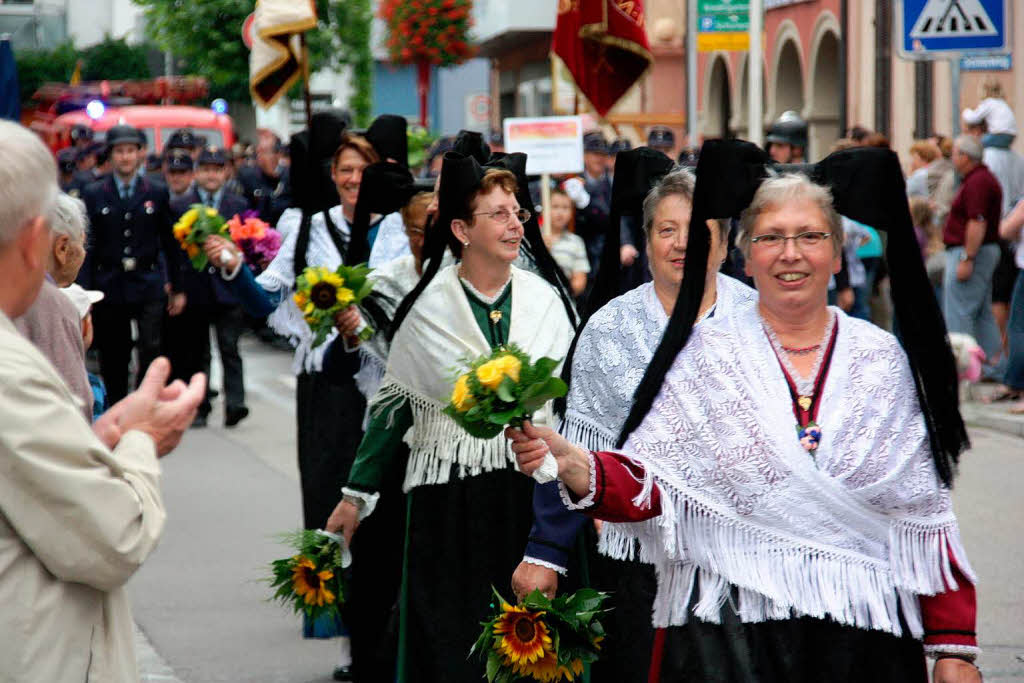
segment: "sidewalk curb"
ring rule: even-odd
[[[961,408],[965,423],[969,426],[990,429],[1011,436],[1024,438],[1024,419],[1009,415],[1001,415],[990,410],[971,405],[966,405]]]
[[[173,670],[156,651],[147,637],[138,624],[133,624],[135,651],[140,683],[184,683],[175,674]]]

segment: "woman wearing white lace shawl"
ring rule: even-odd
[[[740,309],[710,325],[692,325],[682,347],[653,391],[632,429],[622,454],[586,452],[543,427],[509,431],[523,471],[550,448],[558,460],[566,505],[607,520],[634,523],[613,527],[604,540],[610,551],[627,556],[639,541],[641,558],[656,565],[659,580],[652,621],[663,631],[652,660],[651,680],[829,681],[926,681],[921,637],[938,657],[936,681],[977,681],[978,671],[966,661],[976,655],[974,582],[946,489],[933,462],[928,430],[907,356],[892,336],[825,305],[829,275],[838,269],[842,226],[826,189],[797,176],[764,181],[741,220],[741,245],[759,292],[759,305]],[[867,167],[899,170],[898,162],[871,151]],[[698,168],[698,178],[728,177],[713,173],[714,151],[705,149],[711,169]],[[708,214],[698,183],[694,221]],[[838,158],[853,165],[857,156]]]
[[[406,551],[400,611],[398,681],[464,681],[479,677],[478,667],[466,657],[492,601],[491,585],[506,585],[529,530],[532,483],[516,474],[513,456],[504,438],[474,439],[444,413],[460,364],[506,343],[516,344],[532,357],[564,358],[573,333],[560,292],[545,280],[511,265],[518,255],[528,214],[517,202],[515,174],[494,167],[485,171],[474,158],[448,153],[441,176],[438,231],[445,225],[458,240],[453,245],[462,263],[445,268],[425,284],[403,321],[398,315],[383,384],[371,404],[371,420],[341,501],[326,527],[350,537],[376,504],[377,494],[389,472],[402,468],[407,501]],[[442,251],[431,247],[431,267]],[[542,421],[551,412],[548,406],[537,414]],[[354,537],[357,548],[364,530],[360,528]]]
[[[592,315],[580,334],[573,357],[565,417],[560,432],[571,442],[593,451],[612,450],[632,404],[633,396],[662,336],[681,286],[695,179],[688,170],[678,169],[666,174],[644,198],[642,226],[652,281],[611,300]],[[656,585],[653,567],[627,558],[618,550],[614,557],[600,557],[591,550],[586,559],[591,586],[610,591],[613,609],[604,624],[608,632],[600,663],[594,667],[594,679],[622,682],[647,680],[645,668],[650,656],[654,636],[650,616]],[[512,579],[516,595],[524,595],[537,587],[549,593],[559,582],[556,572],[566,574],[568,554],[557,549],[571,546],[570,535],[578,533],[584,515],[564,509],[551,485],[536,489],[534,506],[535,522],[523,560]],[[718,271],[726,256],[729,221],[714,221],[709,227],[712,241],[708,263],[701,325],[714,325],[740,307],[750,306],[756,298],[756,291]],[[605,523],[600,538],[605,539],[615,524]]]

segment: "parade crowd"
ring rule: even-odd
[[[0,386],[0,681],[136,681],[131,619],[122,587],[155,547],[165,523],[158,458],[174,449],[187,427],[205,427],[218,392],[208,385],[214,335],[223,369],[224,427],[235,427],[248,416],[239,339],[247,330],[292,352],[304,527],[340,533],[353,552],[341,618],[302,620],[303,637],[338,639],[338,661],[323,663],[336,680],[423,682],[478,681],[483,665],[467,656],[497,590],[519,599],[536,589],[549,596],[588,585],[611,593],[601,657],[585,674],[591,681],[928,681],[927,655],[937,682],[978,682],[975,581],[949,498],[958,457],[970,444],[958,409],[965,354],[976,347],[981,375],[1000,385],[991,398],[1024,413],[1024,160],[1011,150],[1017,123],[997,86],[989,86],[979,107],[964,112],[965,135],[915,141],[907,177],[884,136],[856,127],[820,163],[807,164],[807,123],[790,111],[771,125],[765,146],[720,139],[681,151],[670,128],[654,127],[642,148],[593,130],[584,136],[584,173],[553,180],[549,215],[540,215],[541,181],[527,176],[525,154],[505,153],[500,137],[464,131],[435,142],[422,169],[409,169],[405,118],[384,114],[359,131],[339,112],[322,112],[287,142],[262,130],[255,145],[221,149],[181,129],[156,158],[138,129],[118,124],[98,143],[84,126],[55,157],[31,131],[0,122]],[[570,392],[492,439],[472,437],[446,413],[459,363],[513,346],[529,356],[554,358]],[[374,290],[363,304],[343,309],[323,344],[308,326],[296,279],[308,268],[361,264],[373,267]],[[175,225],[197,204],[225,217],[255,215],[282,235],[276,255],[258,267],[226,236],[206,237],[201,269],[175,236]],[[572,680],[581,674],[525,659],[521,666],[537,680]]]

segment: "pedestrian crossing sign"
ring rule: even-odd
[[[895,13],[896,33],[900,38],[900,56],[911,59],[932,59],[953,54],[972,54],[1009,51],[1010,0],[901,0]]]

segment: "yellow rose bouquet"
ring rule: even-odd
[[[296,280],[296,289],[293,299],[314,334],[313,347],[318,346],[324,342],[335,325],[335,316],[350,306],[359,304],[373,289],[373,283],[368,276],[373,271],[364,264],[351,266],[341,265],[334,271],[324,267],[312,266],[305,268]],[[357,341],[367,341],[375,331],[365,324],[354,334]]]
[[[340,618],[340,606],[344,601],[342,570],[351,563],[351,556],[340,536],[321,530],[303,530],[281,537],[297,554],[272,562],[270,583],[275,592],[272,598],[292,607],[296,613],[304,613],[314,621],[324,617]]]
[[[489,355],[471,362],[467,371],[456,380],[449,405],[443,411],[474,437],[488,439],[495,437],[508,425],[519,426],[548,401],[567,394],[567,385],[560,378],[551,376],[560,361],[543,357],[532,363],[529,357],[515,345],[501,346]]]
[[[215,209],[199,204],[194,204],[181,217],[173,227],[173,235],[187,254],[195,270],[203,270],[208,265],[208,257],[203,248],[206,239],[212,235],[218,235],[230,241],[231,235],[227,222]]]
[[[512,606],[495,591],[499,609],[494,617],[483,624],[483,632],[470,651],[485,661],[487,682],[492,683],[514,683],[525,679],[545,683],[581,680],[586,665],[597,660],[605,632],[597,617],[604,612],[602,605],[608,594],[589,589],[581,589],[575,593],[550,600],[537,590],[527,595],[519,605]]]

